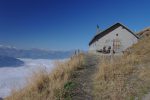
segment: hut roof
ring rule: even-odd
[[[117,28],[121,26],[125,29],[127,30],[132,34],[138,39],[140,38],[135,34],[133,33],[135,32],[133,32],[129,29],[123,25],[119,23],[117,23],[113,25],[107,29],[95,35],[91,41],[89,42],[89,46],[96,41],[106,35],[110,32]]]

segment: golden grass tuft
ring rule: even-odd
[[[76,56],[73,56],[69,61],[65,62],[57,62],[55,63],[56,67],[51,73],[49,73],[45,70],[44,69],[36,72],[36,73],[32,74],[34,75],[30,78],[30,81],[28,85],[24,88],[18,91],[13,91],[10,97],[5,98],[5,100],[61,100],[65,98],[64,95],[64,86],[69,80],[73,72],[82,66],[84,66],[84,54],[80,54]]]
[[[94,77],[95,77],[94,80],[93,86],[94,84],[94,90],[93,95],[94,93],[95,100],[133,100],[136,98],[141,99],[144,94],[150,91],[150,85],[149,87],[150,81],[150,37],[144,38],[146,39],[141,40],[131,48],[131,52],[128,53],[121,57],[114,58],[113,60],[104,59],[100,62],[98,70],[95,74]]]

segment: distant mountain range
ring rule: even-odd
[[[36,49],[27,49],[29,50],[22,49],[18,49],[14,47],[10,46],[6,46],[0,45],[0,56],[5,56],[17,58],[25,58],[40,59],[58,59],[67,58],[71,56],[74,52],[75,51],[54,51],[50,50]]]
[[[12,57],[4,56],[0,56],[0,67],[13,67],[11,66],[16,67],[23,65],[24,63],[24,62],[18,59]]]

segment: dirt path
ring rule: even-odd
[[[96,68],[98,62],[98,58],[96,56],[92,55],[87,55],[85,58],[85,60],[86,66],[85,66],[79,70],[77,70],[74,74],[75,78],[74,76],[73,81],[74,82],[78,85],[77,86],[74,90],[73,92],[74,96],[72,96],[72,100],[93,100],[92,91],[93,90],[92,87],[92,81],[93,75],[95,72],[97,68],[97,66]]]

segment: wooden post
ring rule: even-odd
[[[113,63],[114,54],[114,50],[115,42],[114,44],[115,41],[113,39],[113,45],[111,53],[111,63]]]

